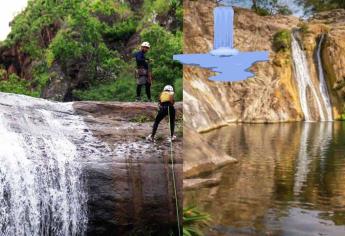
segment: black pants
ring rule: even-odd
[[[159,124],[166,116],[170,115],[170,124],[171,136],[173,136],[175,127],[175,110],[174,106],[170,105],[162,105],[159,110],[154,123],[152,133],[152,137],[154,137],[156,133]]]
[[[137,89],[136,91],[138,100],[139,99],[141,98],[141,94],[142,86],[146,86],[145,87],[146,94],[148,99],[151,100],[151,84],[149,83],[144,84],[146,85],[139,84],[137,85]]]

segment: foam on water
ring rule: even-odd
[[[83,183],[81,166],[78,160],[78,148],[73,142],[70,134],[84,128],[82,120],[75,116],[71,103],[63,104],[50,102],[18,95],[0,93],[0,201],[0,235],[9,236],[15,235],[19,236],[30,235],[34,236],[45,235],[82,235],[86,232],[87,218],[87,210],[86,206],[87,196]]]

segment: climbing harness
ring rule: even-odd
[[[181,236],[180,216],[179,212],[179,208],[177,192],[175,174],[174,167],[173,150],[173,140],[171,140],[170,143],[170,152],[171,166],[173,183],[175,202],[176,212],[177,218],[178,236]],[[168,111],[169,120],[169,124],[170,136],[172,131],[171,128],[170,109],[170,107],[169,106]]]

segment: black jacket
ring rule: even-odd
[[[148,70],[149,66],[146,58],[145,57],[145,53],[141,51],[137,51],[139,52],[134,53],[134,56],[136,60],[137,68],[142,68],[142,67]]]

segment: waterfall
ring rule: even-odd
[[[237,49],[233,48],[233,27],[234,15],[234,11],[232,7],[218,7],[214,9],[214,49],[210,51],[210,54],[214,56],[233,56],[238,54],[239,52]]]
[[[295,76],[297,83],[299,92],[299,96],[302,110],[306,121],[314,121],[311,114],[311,110],[308,101],[307,94],[308,88],[310,91],[313,99],[316,103],[317,107],[317,111],[319,115],[321,121],[325,121],[325,117],[323,111],[321,102],[318,95],[316,91],[317,91],[315,86],[310,77],[306,56],[304,52],[298,42],[293,33],[291,35],[292,41],[291,45],[292,49],[292,55],[294,64]]]
[[[72,138],[76,127],[83,128],[82,120],[75,116],[71,103],[63,104],[55,103],[39,99],[30,98],[25,96],[0,93],[0,219],[0,236],[37,236],[44,235],[65,236],[84,235],[87,223],[87,211],[86,207],[87,195],[84,189],[81,166],[78,161],[78,149]]]
[[[234,12],[232,8],[233,7],[218,7],[214,9],[214,49],[225,48],[233,48],[233,24]]]
[[[332,108],[328,91],[327,85],[325,79],[322,65],[321,54],[321,49],[324,38],[324,34],[323,36],[322,34],[318,44],[317,53],[317,57],[318,71],[320,86],[320,91],[323,102],[323,103],[325,106],[326,116],[326,120],[328,121],[332,121],[333,119],[332,112]]]

